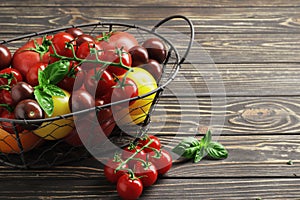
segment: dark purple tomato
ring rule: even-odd
[[[15,104],[16,104],[22,100],[27,99],[33,99],[34,95],[34,88],[32,86],[25,82],[17,82],[13,87],[12,85],[11,92],[11,96],[14,103]]]
[[[131,55],[132,59],[132,63],[131,66],[134,67],[139,66],[139,65],[147,63],[148,59],[148,53],[146,49],[144,47],[140,46],[135,46],[133,47],[128,51]]]
[[[3,69],[9,67],[11,62],[12,57],[11,54],[10,50],[4,45],[1,45],[0,43],[0,69]]]
[[[77,28],[70,28],[65,31],[66,32],[70,34],[75,38],[76,38],[84,33],[83,32],[81,29]]]
[[[69,100],[69,106],[71,111],[74,112],[86,109],[91,108],[95,106],[95,102],[94,99],[90,93],[83,89],[79,89],[79,90],[74,91],[71,96]]]
[[[16,119],[26,119],[30,120],[37,119],[43,119],[44,117],[44,112],[36,101],[32,99],[24,99],[17,104],[14,110],[14,114]],[[37,128],[42,124],[40,123],[30,123],[26,124],[22,124],[22,127],[28,130],[33,130]]]
[[[161,64],[156,61],[157,60],[149,59],[147,63],[139,66],[138,67],[142,68],[149,72],[154,78],[157,82],[159,80],[162,74],[162,68]]]
[[[151,59],[157,60],[159,63],[163,63],[166,58],[167,54],[166,46],[165,45],[160,39],[156,38],[149,38],[151,39],[147,39],[142,45],[143,47],[147,49],[150,60]]]

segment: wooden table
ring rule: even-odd
[[[100,19],[126,22],[149,26],[170,15],[177,14],[185,15],[192,20],[195,26],[195,42],[201,45],[215,63],[216,71],[209,68],[201,74],[194,71],[188,63],[184,64],[181,71],[195,89],[198,102],[196,106],[190,103],[191,97],[183,94],[181,104],[188,115],[200,118],[200,134],[209,128],[215,133],[222,133],[218,139],[229,151],[229,158],[220,161],[204,160],[196,164],[190,162],[178,163],[152,187],[146,189],[140,199],[300,199],[300,137],[299,133],[300,75],[299,21],[300,3],[292,0],[258,1],[239,1],[235,0],[223,1],[196,1],[192,0],[180,1],[141,1],[129,0],[125,2],[120,0],[104,1],[44,1],[33,0],[23,1],[22,0],[1,1],[0,12],[0,39],[7,39],[27,33],[74,24],[93,22]],[[4,166],[0,166],[0,199],[119,199],[114,185],[108,184],[104,177],[101,163],[92,158],[78,163],[70,163],[45,170],[18,170]],[[164,127],[155,126],[157,116],[154,116],[151,132],[156,134],[165,145],[175,143],[186,136],[184,132],[176,134],[176,140],[173,139],[180,123],[192,126],[188,121],[177,121],[176,117],[180,114],[172,102],[175,97],[171,95],[166,95],[161,98],[160,107],[165,109],[168,124]],[[211,81],[209,87],[218,88],[220,82],[209,79],[216,72],[221,76],[226,92],[226,103],[222,94],[210,93],[208,89],[207,80]],[[211,124],[210,119],[224,116],[224,124]],[[172,87],[185,88],[181,79],[175,79]],[[187,25],[168,27],[178,31],[187,32]],[[218,97],[224,103],[221,107],[210,102],[218,102]],[[201,63],[200,59],[193,63]]]

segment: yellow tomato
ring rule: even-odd
[[[72,130],[74,126],[73,118],[65,118],[67,119],[62,119],[48,122],[44,122],[39,129],[34,130],[34,133],[43,138],[47,140],[56,140],[64,137],[69,134]],[[65,95],[64,97],[58,96],[54,96],[52,97],[54,106],[53,113],[51,117],[53,117],[70,113],[72,111],[70,111],[68,102],[70,97],[70,94],[66,91],[64,91]],[[50,116],[46,116],[47,119]]]
[[[117,105],[114,109],[113,107],[114,116],[116,120],[119,125],[128,124],[138,124],[144,121],[149,111],[155,96],[155,92],[154,94],[148,96],[144,98],[139,99],[135,101],[127,108],[122,108],[120,109]],[[133,71],[128,73],[127,78],[129,78],[133,80],[137,86],[138,90],[138,95],[140,96],[152,91],[156,89],[157,85],[156,81],[150,73],[145,70],[141,68],[133,68]]]

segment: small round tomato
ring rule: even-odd
[[[89,91],[91,95],[97,98],[98,98],[106,94],[107,94],[111,95],[113,88],[116,84],[112,75],[107,70],[103,70],[101,67],[97,67],[97,68],[89,70],[86,75],[84,82],[84,85],[87,90],[88,91]]]
[[[0,71],[0,85],[7,85],[11,86],[17,83],[18,82],[23,81],[23,78],[20,72],[19,71],[19,70],[12,68],[5,68]],[[9,83],[11,84],[8,84]]]
[[[40,62],[37,63],[33,65],[33,66],[29,68],[28,73],[26,75],[26,81],[32,86],[37,86],[39,84],[38,79],[38,71],[41,70],[43,71],[47,66],[48,64]]]
[[[6,104],[10,106],[13,106],[14,105],[14,101],[13,101],[11,92],[9,90],[3,89],[1,90],[0,91],[0,103],[2,104]]]
[[[77,46],[79,46],[83,43],[87,42],[90,43],[90,42],[93,43],[95,42],[94,38],[90,35],[86,34],[83,34],[81,35],[76,38],[76,42]]]
[[[105,165],[104,168],[104,174],[107,180],[112,183],[117,183],[119,179],[122,175],[126,174],[127,171],[125,169],[129,167],[127,166],[129,165],[125,164],[121,167],[121,170],[115,171],[119,166],[121,164],[121,160],[118,160],[114,158],[115,159],[109,159]]]
[[[143,189],[143,187],[142,183],[140,179],[135,177],[131,178],[129,174],[123,174],[119,179],[117,183],[117,191],[119,195],[122,199],[138,199],[142,193]]]
[[[65,90],[71,93],[72,92],[82,87],[85,77],[85,71],[82,70],[80,66],[73,62],[70,62],[70,66],[69,71],[65,77],[57,84],[60,88]]]
[[[102,47],[105,49],[110,49],[111,47],[116,48],[122,48],[126,51],[127,51],[134,46],[138,46],[138,42],[135,37],[131,34],[127,32],[117,31],[113,31],[115,32],[111,32],[103,33],[96,37],[96,40],[100,42]]]
[[[11,134],[15,134],[15,128],[18,133],[24,130],[23,129],[20,125],[21,124],[13,124],[12,122],[6,121],[0,121],[0,124],[2,128],[3,129],[9,133]],[[3,108],[5,109],[0,109],[2,110],[0,116],[0,118],[4,118],[14,120],[15,118],[14,112],[8,111],[10,110]]]
[[[157,60],[159,63],[163,63],[167,56],[167,50],[165,44],[158,38],[150,38],[143,42],[142,46],[147,49],[150,60],[151,59]]]
[[[103,52],[103,56],[101,58],[102,60],[107,62],[114,63],[121,65],[121,63],[126,67],[128,68],[131,67],[132,61],[131,55],[127,52],[124,50],[120,49],[117,49],[113,50],[108,50]],[[122,66],[109,65],[107,68],[108,71],[112,74],[116,76],[120,76],[124,74],[128,71],[127,69],[120,67]]]
[[[55,50],[58,55],[69,57],[73,57],[73,53],[70,46],[68,45],[72,45],[75,51],[76,49],[76,43],[73,36],[71,34],[64,32],[60,32],[56,34],[55,34],[53,38],[52,39],[53,46],[49,46],[51,47],[49,49],[51,54],[54,54],[54,50]],[[54,46],[54,49],[53,48]]]
[[[128,51],[130,54],[132,58],[132,65],[130,66],[135,67],[141,65],[148,62],[149,57],[148,54],[147,50],[144,47],[140,46],[135,46],[133,47]]]
[[[148,162],[145,163],[145,166],[143,163],[139,162],[135,165],[134,170],[134,172],[135,176],[140,177],[140,179],[142,182],[144,187],[147,187],[152,185],[156,182],[158,175],[157,169],[156,168],[152,163]]]
[[[159,150],[161,149],[161,145],[160,141],[156,136],[152,135],[148,135],[144,137],[139,139],[137,144],[139,145],[137,146],[143,147],[151,141],[153,142],[149,144],[151,145],[147,145],[149,146],[143,149],[146,153],[152,152],[150,151],[153,151],[153,149]]]
[[[0,69],[2,69],[6,68],[10,66],[12,56],[10,50],[4,45],[0,44]]]
[[[66,32],[70,34],[75,38],[76,38],[84,33],[83,32],[80,28],[69,28],[64,32]]]
[[[148,62],[142,65],[139,66],[137,66],[146,70],[153,76],[157,83],[159,81],[162,75],[162,68],[161,64],[159,64],[156,60],[150,59],[149,58]]]
[[[158,158],[155,157],[156,153],[154,152],[150,152],[149,157],[149,161],[153,164],[154,164],[158,172],[158,174],[162,175],[168,172],[172,166],[172,158],[168,151],[167,151],[163,149],[162,148],[160,157]]]
[[[44,122],[41,126],[41,127],[35,130],[34,129],[34,133],[43,138],[47,140],[56,140],[64,137],[69,134],[72,130],[74,126],[73,118],[69,117],[71,118],[67,118],[56,120],[53,122]],[[49,118],[61,115],[67,114],[71,112],[69,108],[69,101],[70,95],[67,91],[63,90],[63,91],[65,95],[64,97],[60,96],[54,96],[52,97],[53,101],[53,105],[54,107],[52,116],[50,116],[46,115],[45,118]]]
[[[69,106],[71,111],[74,112],[91,108],[95,106],[95,102],[94,99],[90,93],[84,89],[78,89],[80,90],[73,91],[69,100]]]
[[[138,94],[138,90],[137,86],[133,80],[129,78],[120,78],[118,81],[117,85],[114,86],[111,98],[111,102],[117,102],[123,100],[132,98],[137,96]],[[126,104],[126,103],[117,105],[122,107],[126,106]],[[131,105],[135,102],[134,101],[130,101],[127,105]]]
[[[15,85],[11,87],[11,96],[14,104],[16,104],[22,100],[27,99],[33,99],[34,97],[34,88],[32,86],[25,82],[19,82],[15,84]]]
[[[132,145],[128,145],[130,146],[125,147],[122,152],[121,156],[122,160],[125,160],[132,156],[138,151],[140,152],[138,153],[134,156],[134,158],[143,159],[141,160],[146,160],[146,154],[143,150],[139,150],[142,149],[138,146]],[[133,167],[138,161],[134,160],[129,160],[128,165],[129,167]]]

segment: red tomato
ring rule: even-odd
[[[28,73],[26,75],[26,79],[27,83],[28,83],[32,86],[37,86],[39,84],[38,79],[38,71],[40,70],[44,70],[47,66],[48,64],[40,62],[39,62],[35,64],[30,68],[29,67]]]
[[[141,162],[138,162],[135,166],[135,172],[134,170],[135,176],[140,177],[140,179],[142,182],[144,187],[147,187],[152,185],[156,182],[158,175],[157,169],[156,168],[152,163],[148,162],[145,167]]]
[[[80,28],[69,28],[64,32],[66,32],[70,34],[75,38],[76,38],[84,33],[83,32]]]
[[[2,126],[2,130],[3,129],[11,134],[15,134],[14,127],[15,125],[16,130],[17,130],[19,134],[23,129],[20,125],[21,124],[16,124],[14,125],[13,123],[6,121],[0,121],[0,125]],[[11,112],[6,109],[1,109],[2,111],[0,115],[0,118],[12,119],[16,119],[15,118],[14,112]]]
[[[113,87],[116,83],[114,80],[113,76],[106,70],[104,70],[100,67],[97,67],[97,68],[89,70],[86,75],[84,82],[84,85],[87,90],[88,91],[92,94],[91,95],[96,97],[97,98],[98,98],[106,94],[111,94],[113,89]]]
[[[15,103],[12,98],[12,95],[10,91],[5,89],[1,89],[3,90],[0,90],[0,103],[2,104],[6,104],[11,106]]]
[[[126,99],[132,98],[138,96],[138,90],[137,86],[133,80],[129,78],[123,79],[125,78],[120,78],[117,84],[113,89],[111,100],[111,102],[115,102],[120,101]],[[126,106],[126,104],[126,103],[117,105],[122,107]],[[127,104],[127,105],[131,105],[135,102],[133,101],[132,101]]]
[[[17,82],[21,82],[23,79],[23,78],[20,72],[19,71],[19,70],[12,68],[5,68],[0,71],[0,85],[8,85],[9,81],[10,82],[9,86],[15,85]]]
[[[116,63],[120,64],[121,62],[127,67],[131,67],[132,62],[131,55],[127,52],[123,50],[121,52],[121,49],[116,49],[118,50],[111,50],[105,51],[103,52],[103,56],[100,58],[103,60],[112,63]],[[119,66],[117,66],[109,65],[107,68],[108,71],[114,75],[119,76],[120,76],[126,73],[128,70]],[[121,57],[119,56],[118,51],[120,51]]]
[[[146,153],[148,153],[152,151],[153,151],[153,149],[159,150],[161,149],[161,145],[160,141],[156,136],[152,135],[147,135],[149,136],[145,136],[145,137],[138,140],[138,146],[142,147],[144,146],[152,140],[152,142],[148,147],[143,149]]]
[[[43,38],[37,38],[33,40],[31,40],[17,50],[14,54],[12,60],[12,67],[18,70],[22,75],[25,78],[28,71],[33,65],[39,62],[46,63],[48,64],[50,60],[50,54],[49,50],[47,46],[43,44]],[[51,36],[48,36],[47,39],[51,39]]]
[[[11,56],[12,58],[10,50],[4,45],[0,44],[0,69],[3,69],[9,67],[11,62]]]
[[[128,168],[128,165],[126,164],[123,165],[121,170],[119,170],[116,172],[115,173],[116,168],[118,168],[121,162],[118,162],[118,161],[114,159],[109,159],[111,160],[108,160],[104,167],[104,174],[107,180],[112,183],[117,183],[119,179],[122,175],[126,174],[127,171],[124,169]]]
[[[70,62],[70,68],[68,73],[57,85],[61,88],[71,93],[72,92],[82,87],[85,77],[85,73],[81,68],[80,66],[76,65],[76,63],[72,62]]]
[[[127,159],[137,152],[137,151],[141,149],[139,146],[130,145],[126,147],[125,147],[122,152],[121,156],[122,160],[126,160]],[[143,159],[141,160],[146,160],[146,154],[142,149],[139,153],[134,156],[134,158]],[[128,163],[129,168],[130,167],[132,167],[139,161],[134,160],[130,160]]]
[[[157,158],[153,157],[155,154],[155,152],[150,152],[149,161],[154,164],[158,172],[158,174],[162,175],[168,172],[172,166],[172,158],[170,154],[166,150],[162,149],[160,158]]]
[[[122,48],[126,51],[127,51],[134,46],[138,46],[138,42],[135,37],[131,34],[127,32],[115,31],[117,32],[110,32],[102,34],[101,34],[98,36],[96,38],[97,41],[101,42],[102,47],[106,50],[106,49],[117,48]]]
[[[87,42],[83,42],[78,48],[76,52],[76,56],[81,59],[85,59],[87,61],[84,61],[81,65],[82,69],[85,70],[89,70],[99,66],[101,66],[102,65],[98,62],[88,62],[91,61],[95,61],[97,58],[98,57],[100,60],[103,54],[103,51],[100,45],[96,42],[89,42],[85,41]],[[96,56],[97,54],[97,57]]]
[[[131,177],[127,174],[123,174],[119,179],[117,183],[117,191],[119,195],[122,199],[138,199],[142,193],[143,189],[143,187],[142,183],[140,179],[135,177],[133,178],[129,178]]]
[[[79,35],[76,39],[76,43],[78,46],[85,42],[93,42],[95,41],[93,37],[91,35],[87,34],[81,34],[83,35]]]
[[[55,49],[56,53],[59,55],[69,57],[73,57],[73,53],[71,49],[71,48],[68,47],[68,44],[73,45],[75,51],[76,49],[76,43],[73,36],[71,34],[64,32],[60,32],[56,34],[55,34],[53,38],[52,38],[53,47],[52,46],[51,45],[49,49],[51,54],[54,54],[54,49]],[[56,60],[55,58],[54,60]]]

